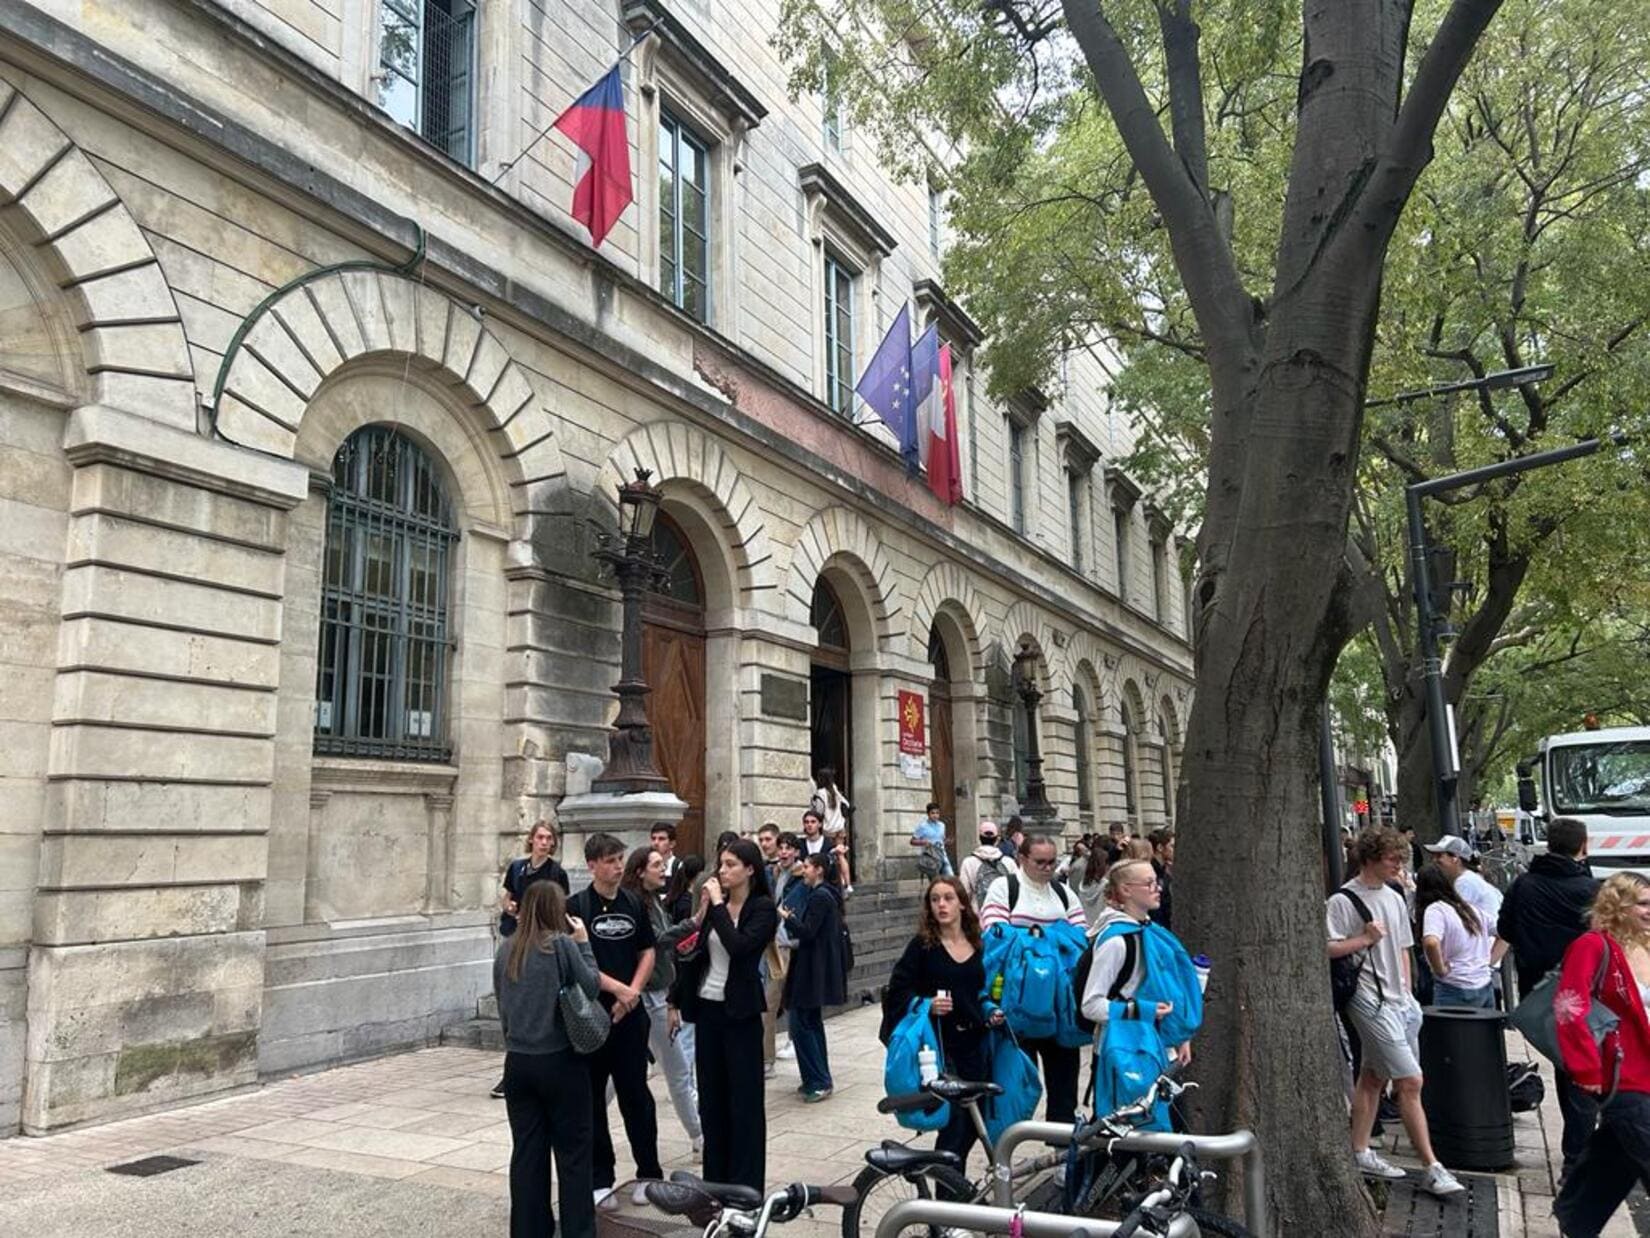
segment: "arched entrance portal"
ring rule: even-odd
[[[810,620],[819,640],[810,665],[810,696],[811,772],[835,770],[837,784],[853,803],[852,754],[852,678],[850,673],[851,641],[847,619],[838,594],[822,575],[816,583],[812,598]],[[850,862],[854,859],[854,831],[850,817],[849,832]]]
[[[706,790],[706,654],[704,584],[699,564],[681,527],[663,512],[656,519],[652,535],[653,547],[662,571],[657,585],[644,600],[643,674],[651,688],[646,711],[654,732],[655,757],[661,771],[688,807],[679,826],[677,852],[683,855],[704,853]]]
[[[946,843],[948,854],[955,859],[959,858],[953,720],[952,671],[945,643],[936,624],[930,634],[928,658],[935,671],[929,689],[929,711],[931,778],[931,799],[940,805],[942,819],[946,824]]]

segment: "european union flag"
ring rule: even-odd
[[[912,394],[912,365],[909,308],[903,305],[854,389],[861,399],[876,412],[897,438],[909,469],[915,471],[917,459],[917,439]]]

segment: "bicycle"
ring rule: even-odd
[[[648,1208],[624,1204],[631,1196],[630,1187],[612,1194],[597,1207],[597,1238],[764,1238],[770,1226],[794,1221],[821,1203],[845,1207],[856,1199],[849,1186],[814,1186],[796,1182],[765,1195],[749,1186],[707,1182],[686,1171],[678,1170],[666,1181],[649,1180],[641,1183]]]
[[[986,1173],[977,1181],[967,1177],[962,1162],[954,1153],[915,1148],[890,1139],[865,1154],[867,1166],[853,1181],[857,1202],[843,1209],[843,1238],[869,1238],[886,1212],[903,1200],[940,1198],[964,1203],[989,1204],[994,1200],[997,1182],[1006,1177],[1012,1183],[1023,1182],[1063,1163],[1067,1165],[1066,1213],[1093,1218],[1109,1207],[1120,1213],[1150,1194],[1172,1165],[1166,1157],[1142,1153],[1113,1154],[1112,1144],[1150,1118],[1162,1098],[1172,1102],[1196,1085],[1176,1082],[1167,1072],[1138,1101],[1074,1127],[1070,1148],[1004,1165],[988,1136],[978,1102],[1002,1092],[996,1084],[939,1077],[927,1085],[921,1092],[880,1100],[878,1110],[886,1114],[936,1108],[941,1102],[964,1105],[988,1155]],[[1083,1155],[1105,1155],[1102,1171],[1091,1178],[1081,1172]],[[1222,1219],[1206,1213],[1214,1224],[1209,1233],[1227,1232],[1218,1227]]]
[[[1115,1232],[1114,1238],[1133,1238],[1137,1235],[1166,1238],[1176,1217],[1185,1216],[1195,1223],[1200,1233],[1225,1238],[1253,1238],[1251,1231],[1231,1219],[1196,1206],[1195,1201],[1205,1178],[1214,1176],[1199,1169],[1192,1144],[1184,1145],[1168,1167],[1164,1185],[1146,1195],[1123,1220]]]

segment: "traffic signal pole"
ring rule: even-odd
[[[1441,834],[1460,834],[1456,796],[1460,760],[1445,698],[1439,640],[1445,616],[1434,605],[1430,565],[1431,548],[1427,545],[1422,506],[1425,498],[1590,455],[1607,443],[1621,446],[1628,438],[1617,432],[1604,438],[1591,438],[1569,446],[1517,458],[1409,485],[1405,491],[1412,570],[1413,593],[1418,615],[1427,714],[1433,759],[1438,822]]]

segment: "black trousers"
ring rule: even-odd
[[[1598,1121],[1600,1098],[1579,1088],[1565,1071],[1555,1069],[1555,1092],[1563,1123],[1561,1144],[1562,1152],[1562,1172],[1566,1178],[1574,1168],[1593,1133]]]
[[[944,1045],[946,1074],[968,1081],[988,1081],[992,1077],[985,1033],[978,1031],[974,1033],[959,1033],[947,1039]],[[936,1142],[937,1150],[954,1152],[962,1159],[965,1171],[970,1151],[979,1138],[972,1118],[964,1105],[952,1104],[948,1124],[938,1132]],[[984,1107],[991,1103],[991,1098],[983,1098],[980,1103]]]
[[[1574,1168],[1564,1182],[1554,1206],[1554,1216],[1560,1223],[1567,1238],[1596,1238],[1636,1184],[1650,1169],[1650,1093],[1620,1092],[1599,1110],[1599,1122]]]
[[[1019,1042],[1022,1050],[1039,1061],[1045,1088],[1045,1121],[1070,1124],[1075,1119],[1080,1072],[1080,1049],[1062,1046],[1052,1039],[1033,1040],[1023,1039]]]
[[[551,1206],[551,1154],[553,1148],[559,1185],[562,1232],[565,1238],[595,1238],[595,1213],[592,1201],[589,1076],[571,1049],[549,1054],[506,1054],[504,1072],[506,1111],[513,1138],[510,1166],[510,1238],[551,1238],[556,1232],[556,1219]]]
[[[760,1014],[741,1019],[728,1017],[723,1002],[700,1000],[696,1020],[696,1066],[701,1121],[704,1141],[703,1176],[707,1181],[745,1185],[759,1191],[765,1190],[766,1129],[762,1047],[763,1026]]]
[[[636,1168],[636,1178],[660,1179],[664,1176],[659,1162],[655,1103],[647,1083],[649,1015],[640,1005],[614,1026],[600,1049],[584,1058],[589,1077],[592,1142],[592,1163],[593,1186],[598,1189],[615,1185],[615,1154],[609,1130],[607,1088],[610,1077]]]

